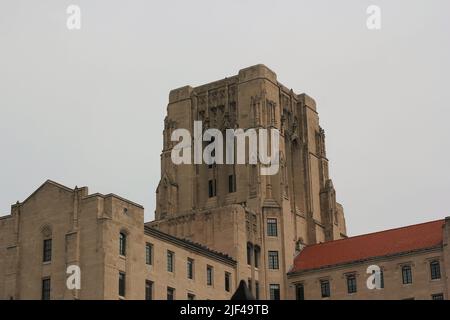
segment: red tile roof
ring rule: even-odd
[[[306,246],[294,260],[294,265],[290,272],[297,272],[353,262],[375,257],[385,256],[428,248],[440,245],[443,241],[443,227],[445,220],[441,220],[433,221],[379,232],[367,234]]]

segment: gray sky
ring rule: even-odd
[[[146,209],[146,220],[152,219],[155,205],[154,191],[159,180],[163,122],[170,89],[188,84],[198,85],[236,74],[243,67],[263,63],[277,73],[279,81],[299,93],[306,92],[316,99],[322,126],[326,131],[330,173],[346,214],[348,233],[352,235],[436,219],[450,215],[450,125],[450,87],[450,1],[378,1],[347,0],[335,1],[263,1],[259,0],[221,1],[181,1],[44,0],[40,1],[2,0],[0,6],[0,215],[9,213],[11,204],[24,199],[48,178],[71,187],[88,185],[91,192],[115,193],[144,205]],[[381,7],[382,28],[378,32],[366,28],[366,9],[371,3]],[[69,31],[66,26],[68,4],[80,5],[82,14],[81,31]]]

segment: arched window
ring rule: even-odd
[[[126,256],[126,239],[127,237],[125,233],[123,232],[120,233],[119,242],[119,254],[123,256]]]

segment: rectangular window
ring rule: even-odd
[[[434,261],[430,263],[430,267],[431,279],[434,280],[439,279],[441,278],[440,265],[439,261]]]
[[[304,285],[302,284],[296,284],[295,288],[296,290],[296,300],[305,300],[304,293]]]
[[[51,286],[51,282],[50,278],[45,278],[43,279],[42,280],[42,286],[41,299],[44,300],[50,300]]]
[[[125,297],[126,293],[126,276],[124,272],[119,272],[119,296],[121,297]]]
[[[247,264],[250,265],[251,265],[252,261],[253,247],[254,246],[250,243],[247,243]]]
[[[146,264],[148,265],[152,265],[153,259],[153,245],[149,243],[146,243]]]
[[[442,293],[438,293],[440,294],[433,294],[432,296],[432,300],[444,300],[444,297]]]
[[[321,291],[321,296],[322,298],[326,298],[331,296],[330,284],[328,280],[322,280],[320,281]]]
[[[252,287],[252,280],[250,277],[248,280],[248,288],[251,293],[252,293],[253,289],[252,291],[253,288]]]
[[[227,272],[225,272],[225,290],[228,292],[230,292],[231,288],[230,289],[231,278],[231,274]]]
[[[174,254],[173,252],[168,250],[167,253],[167,271],[170,272],[174,272]]]
[[[167,287],[167,300],[175,300],[175,289],[171,287]]]
[[[146,280],[145,283],[145,300],[153,300],[153,282],[148,280]]]
[[[357,291],[357,285],[356,276],[354,275],[348,275],[347,278],[347,286],[348,292],[349,294],[358,292]]]
[[[255,299],[258,300],[259,300],[260,296],[259,287],[259,281],[255,281]]]
[[[195,300],[195,295],[191,293],[188,293],[187,296],[187,300]]]
[[[47,262],[51,261],[52,255],[52,239],[45,239],[43,242],[43,262]]]
[[[193,279],[194,277],[194,260],[190,258],[188,258],[187,261],[187,275],[188,279]]]
[[[215,179],[213,180],[209,180],[208,183],[208,189],[209,197],[215,197],[216,195],[216,181]]]
[[[410,266],[403,266],[402,269],[402,278],[403,284],[411,284],[412,282],[412,271]]]
[[[237,192],[236,191],[236,180],[235,175],[229,175],[228,179],[229,193]]]
[[[208,286],[212,286],[213,284],[213,267],[211,266],[207,266],[207,284]]]
[[[269,286],[270,296],[270,300],[280,300],[280,285],[278,284],[270,284]]]
[[[269,251],[268,254],[269,269],[279,269],[278,251]]]
[[[259,246],[255,246],[254,249],[254,263],[255,268],[258,268],[259,266],[260,252],[260,248]]]
[[[119,254],[123,256],[126,256],[126,237],[125,233],[122,233],[122,231],[119,235]]]
[[[384,273],[382,269],[380,272],[380,282],[382,283],[380,283],[382,290],[384,287]]]
[[[267,221],[267,234],[268,236],[272,236],[276,237],[277,235],[277,219],[273,218],[268,218]]]

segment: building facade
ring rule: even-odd
[[[326,298],[344,299],[371,298],[448,298],[449,220],[424,224],[428,228],[406,229],[415,232],[385,232],[389,237],[360,236],[347,239],[343,208],[336,200],[335,190],[329,175],[326,155],[324,130],[320,127],[315,101],[305,94],[296,94],[278,82],[275,73],[261,64],[238,71],[237,75],[197,87],[188,86],[170,91],[161,157],[161,178],[156,191],[155,221],[145,223],[143,206],[113,194],[89,194],[87,187],[73,189],[49,180],[23,201],[12,205],[11,214],[0,218],[0,299],[230,299],[241,281],[245,281],[255,299],[321,299],[326,292]],[[261,175],[263,165],[247,163],[209,164],[174,164],[171,155],[178,142],[171,139],[176,128],[193,133],[195,121],[201,122],[203,129],[215,129],[222,133],[229,129],[277,129],[280,134],[278,171],[272,175]],[[366,291],[364,285],[367,263],[379,263],[387,290]],[[403,276],[408,282],[403,286],[398,284],[399,270],[410,266]],[[373,248],[392,248],[387,251]],[[363,249],[358,243],[367,243]]]
[[[52,181],[47,181],[23,202],[13,205],[11,215],[0,217],[0,299],[196,299],[229,299],[237,287],[236,262],[230,257],[195,243],[177,238],[148,227],[144,227],[144,212],[141,206],[115,195],[89,194],[87,187],[71,189]],[[73,265],[80,267],[80,289],[67,287],[68,268]]]
[[[346,236],[345,220],[342,206],[336,202],[335,191],[328,172],[328,160],[326,156],[324,130],[320,127],[315,101],[305,94],[298,95],[278,82],[275,73],[262,64],[239,70],[237,75],[197,87],[186,86],[170,92],[165,123],[163,147],[161,155],[161,179],[157,189],[156,219],[148,225],[180,238],[190,239],[233,257],[237,262],[237,278],[247,280],[252,293],[262,298],[287,298],[288,284],[286,275],[299,248],[306,245],[342,238]],[[261,175],[261,164],[174,164],[171,157],[172,151],[177,142],[170,140],[175,129],[186,129],[192,134],[194,130],[194,121],[201,121],[203,129],[213,128],[223,132],[228,129],[278,129],[280,133],[279,157],[280,161],[278,173],[274,175]]]
[[[290,296],[300,300],[334,299],[338,300],[351,299],[372,299],[395,300],[411,299],[428,300],[448,300],[450,292],[450,249],[449,245],[450,231],[450,216],[444,220],[435,221],[338,240],[314,245],[304,248],[295,259],[294,266],[288,275],[291,291]],[[379,281],[377,286],[375,277],[371,277],[376,271],[379,275]]]

